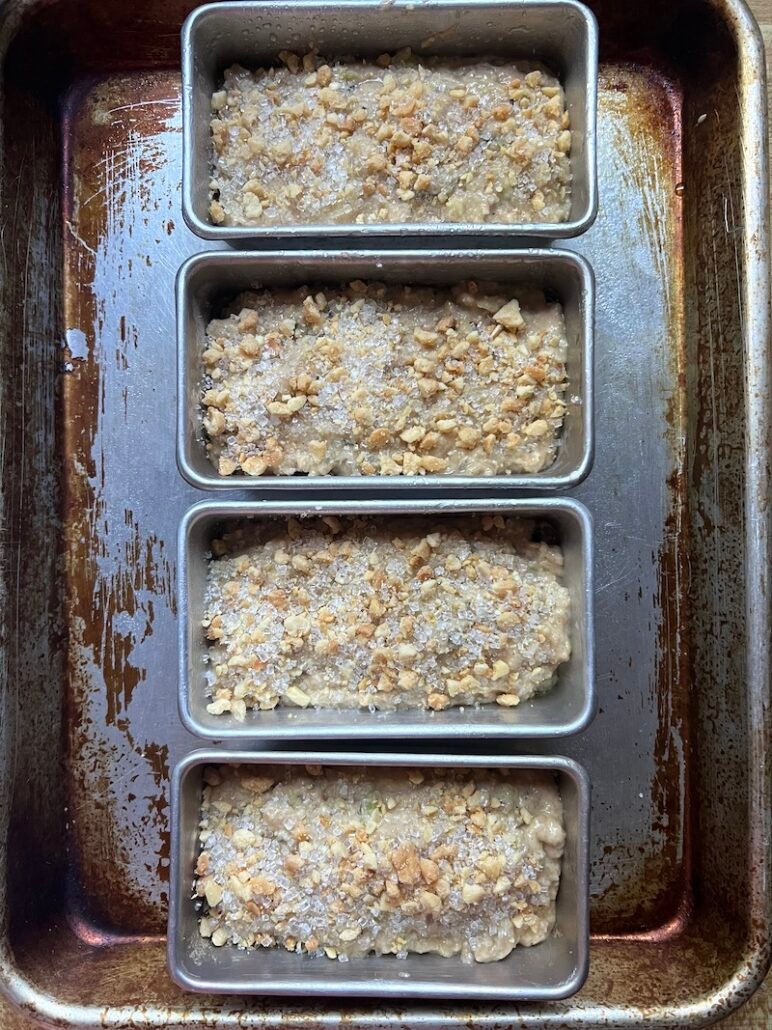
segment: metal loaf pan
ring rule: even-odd
[[[454,491],[472,487],[489,491],[521,489],[566,489],[580,482],[590,470],[593,453],[593,385],[594,281],[589,264],[574,253],[545,249],[528,249],[497,252],[455,251],[307,252],[250,253],[221,251],[194,256],[183,265],[177,278],[178,398],[177,460],[181,472],[190,483],[204,489],[246,488],[265,494],[286,490],[322,491],[357,490],[413,490]],[[447,475],[407,476],[221,476],[206,454],[200,411],[201,356],[207,322],[240,292],[261,285],[300,285],[308,282],[339,283],[359,278],[393,283],[450,285],[471,277],[522,286],[528,284],[543,288],[563,304],[568,342],[566,413],[555,462],[542,472],[481,477]]]
[[[590,785],[585,771],[571,759],[552,756],[393,754],[361,752],[242,752],[207,750],[191,753],[176,766],[172,780],[171,809],[171,873],[168,930],[168,962],[171,976],[184,989],[216,994],[326,996],[454,999],[549,1000],[564,998],[579,990],[586,976],[588,961],[588,860]],[[404,961],[392,956],[369,956],[342,963],[273,949],[247,950],[215,946],[198,935],[198,917],[191,893],[197,854],[203,767],[223,763],[264,765],[313,763],[330,766],[409,766],[551,771],[557,776],[564,807],[566,842],[554,932],[547,940],[531,948],[518,948],[502,961],[467,965],[457,958],[410,954]]]
[[[591,225],[597,210],[595,136],[598,61],[596,20],[587,8],[573,0],[496,0],[469,4],[463,0],[423,0],[419,5],[405,0],[335,0],[331,2],[301,2],[217,3],[200,7],[189,16],[182,30],[183,117],[183,213],[188,226],[203,238],[231,241],[253,239],[268,247],[322,237],[350,242],[399,237],[446,243],[483,239],[487,245],[507,244],[513,235],[540,238],[566,238],[578,235]],[[302,50],[313,43],[323,54],[368,57],[410,46],[418,55],[502,56],[543,61],[563,82],[573,133],[572,153],[573,197],[568,221],[555,224],[400,223],[379,225],[323,224],[254,227],[217,227],[209,221],[210,141],[211,97],[225,68],[234,61],[249,66],[273,63],[280,49]]]
[[[576,501],[552,499],[544,500],[504,499],[500,500],[414,500],[301,503],[204,502],[191,508],[180,526],[178,550],[179,672],[179,708],[185,727],[198,736],[216,740],[307,739],[460,738],[464,739],[556,737],[579,732],[591,721],[595,710],[592,558],[592,529],[588,511]],[[447,709],[441,712],[405,711],[372,713],[368,711],[279,708],[269,711],[249,711],[241,724],[228,714],[213,716],[206,711],[204,656],[208,647],[201,627],[210,541],[228,521],[245,517],[263,518],[320,514],[427,515],[438,516],[472,512],[504,514],[544,519],[554,527],[565,558],[565,580],[572,602],[572,655],[559,671],[557,683],[549,692],[511,709],[493,705]]]

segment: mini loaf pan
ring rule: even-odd
[[[588,263],[570,252],[547,249],[522,249],[494,253],[475,250],[444,253],[431,251],[333,252],[289,252],[255,253],[222,251],[194,256],[181,267],[177,281],[178,409],[177,455],[180,471],[190,483],[202,489],[248,489],[265,496],[280,491],[314,492],[427,490],[455,493],[472,487],[492,492],[525,489],[563,490],[578,484],[591,469],[593,453],[593,385],[594,279]],[[568,338],[566,412],[555,462],[541,472],[490,476],[437,475],[415,476],[296,476],[220,474],[207,455],[200,403],[201,362],[207,323],[241,292],[258,287],[303,285],[308,283],[339,284],[358,279],[408,285],[452,285],[471,278],[521,286],[537,286],[562,304]]]
[[[171,875],[168,932],[168,962],[171,976],[182,989],[213,994],[328,996],[497,1000],[503,1001],[556,1000],[575,994],[586,978],[588,962],[588,864],[590,789],[586,772],[571,759],[553,756],[390,754],[364,752],[243,752],[204,750],[191,753],[173,769],[171,804]],[[250,950],[215,946],[200,937],[192,888],[196,861],[204,767],[212,764],[301,765],[308,763],[330,766],[414,766],[434,769],[445,768],[549,771],[556,776],[563,803],[566,840],[554,931],[548,939],[530,948],[518,947],[502,961],[466,965],[458,957],[410,954],[405,959],[374,955],[342,962],[273,949]]]
[[[183,215],[191,230],[209,240],[254,240],[269,248],[323,238],[354,245],[397,237],[438,244],[507,245],[513,236],[548,239],[574,237],[591,226],[597,211],[596,163],[597,23],[589,10],[574,0],[498,0],[468,4],[465,0],[392,0],[332,0],[321,2],[216,3],[197,8],[185,22],[182,34],[183,124]],[[524,224],[480,223],[301,224],[258,227],[216,226],[209,219],[211,164],[211,96],[220,84],[224,70],[235,61],[249,67],[274,64],[280,50],[303,51],[313,43],[324,56],[369,57],[410,46],[420,56],[484,57],[494,56],[543,62],[563,83],[573,136],[571,163],[573,182],[569,220],[559,223]]]
[[[595,710],[592,564],[592,531],[589,512],[577,501],[557,499],[503,499],[499,500],[431,500],[331,501],[312,504],[297,502],[204,502],[191,508],[181,524],[178,544],[179,704],[182,721],[193,734],[212,740],[240,741],[302,739],[461,738],[465,739],[558,737],[579,732],[591,721]],[[208,714],[205,682],[207,645],[202,625],[211,541],[233,522],[244,518],[297,517],[316,515],[430,516],[438,518],[464,513],[497,514],[537,519],[550,526],[564,555],[564,582],[571,596],[571,657],[559,669],[556,683],[549,691],[511,709],[494,705],[456,707],[436,712],[419,710],[381,711],[278,707],[270,711],[249,710],[243,723],[228,714]]]

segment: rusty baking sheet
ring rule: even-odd
[[[590,976],[573,1000],[527,1005],[296,1003],[185,996],[167,977],[164,936],[168,895],[168,768],[195,744],[176,718],[175,535],[182,515],[201,494],[184,483],[174,467],[174,277],[181,262],[203,246],[182,226],[179,28],[192,5],[181,0],[18,0],[0,7],[3,80],[0,396],[3,447],[0,579],[2,699],[0,777],[3,1026],[331,1028],[339,1026],[452,1028],[704,1025],[735,1007],[754,989],[769,963],[768,841],[770,836],[768,519],[769,455],[769,276],[763,61],[759,35],[740,0],[655,0],[645,5],[592,2],[600,27],[599,216],[590,232],[570,245],[592,262],[597,279],[597,444],[594,470],[575,492],[595,516],[598,716],[586,733],[551,746],[586,765],[593,784]]]

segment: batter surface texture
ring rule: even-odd
[[[532,289],[469,281],[451,288],[396,286],[355,281],[341,287],[306,287],[248,292],[238,297],[222,317],[210,322],[202,355],[202,415],[209,456],[221,474],[422,475],[432,474],[483,475],[538,472],[554,463],[566,409],[566,333],[562,308]]]
[[[558,667],[570,657],[570,599],[562,580],[562,554],[558,548],[531,540],[533,523],[499,516],[428,518],[331,518],[245,521],[213,544],[203,625],[208,641],[209,714],[231,713],[241,721],[249,708],[272,709],[278,705],[315,708],[426,709],[438,711],[451,706],[492,703],[511,708],[552,686]]]
[[[216,946],[279,947],[343,960],[372,953],[405,956],[410,952],[432,952],[483,963],[504,958],[517,945],[536,945],[553,929],[565,834],[560,797],[554,780],[547,775],[523,772],[313,767],[225,766],[206,769],[195,890],[204,907],[199,931]]]
[[[569,218],[571,184],[569,119],[560,82],[546,71],[500,61],[418,58],[408,50],[374,61],[326,61],[314,53],[300,56],[284,51],[279,54],[282,66],[249,71],[237,65],[226,70],[222,88],[212,96],[212,165],[210,218],[215,224],[239,226],[406,223],[559,223]]]

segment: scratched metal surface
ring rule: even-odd
[[[71,723],[70,791],[73,850],[78,859],[77,896],[89,902],[75,905],[76,919],[121,927],[132,933],[162,932],[168,863],[165,812],[157,797],[167,786],[168,768],[192,743],[176,721],[176,637],[172,548],[181,515],[201,495],[183,483],[174,468],[174,276],[181,261],[200,246],[179,221],[180,134],[178,76],[170,74],[113,76],[71,96],[66,134],[73,141],[65,216],[65,325],[68,350],[62,384],[68,453],[67,488],[75,502],[66,506],[65,531],[69,546],[68,616],[77,720]],[[601,81],[601,179],[605,201],[597,225],[579,245],[605,286],[597,308],[599,439],[595,470],[578,495],[595,511],[598,538],[598,624],[618,630],[598,633],[601,714],[581,739],[556,745],[586,763],[594,784],[592,915],[596,932],[633,932],[667,922],[681,898],[684,799],[682,779],[662,769],[683,764],[685,682],[659,665],[677,644],[664,628],[658,569],[676,504],[669,480],[683,459],[683,426],[667,412],[676,410],[681,342],[678,256],[674,246],[680,223],[677,102],[664,81],[612,65]],[[634,254],[640,287],[629,296],[628,254]],[[612,429],[631,417],[641,433],[620,435]],[[92,797],[102,782],[106,805],[95,808]],[[629,470],[643,464],[650,472],[630,480]],[[671,629],[682,622],[676,600]],[[615,724],[613,750],[603,746]],[[621,782],[628,799],[619,807]]]
[[[770,829],[763,730],[769,614],[765,588],[767,437],[767,226],[752,187],[767,167],[758,144],[758,51],[740,5],[704,2],[699,66],[661,42],[677,26],[669,4],[654,3],[644,27],[639,16],[597,3],[603,57],[598,128],[600,213],[592,231],[571,245],[591,261],[597,277],[597,445],[594,471],[574,494],[591,507],[596,527],[598,718],[583,736],[549,746],[583,762],[593,782],[590,978],[578,998],[546,1007],[303,1007],[184,997],[167,980],[163,950],[168,881],[168,772],[194,742],[177,720],[174,539],[181,514],[202,495],[178,477],[174,456],[174,277],[181,260],[203,247],[180,220],[180,105],[175,33],[188,5],[140,3],[125,20],[110,4],[93,6],[93,48],[76,68],[60,57],[83,43],[68,3],[5,5],[5,85],[17,120],[4,145],[2,326],[3,480],[6,523],[0,585],[14,599],[4,623],[0,761],[4,937],[0,955],[0,986],[27,1018],[85,1026],[134,1024],[389,1025],[679,1025],[708,1022],[738,1003],[764,971],[769,912],[760,839]],[[51,94],[25,76],[30,52],[51,59]],[[112,61],[95,41],[113,26]],[[762,644],[747,647],[749,626]]]

